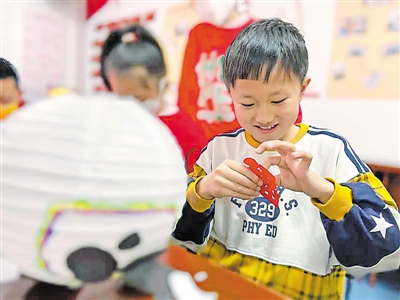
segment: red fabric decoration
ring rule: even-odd
[[[159,116],[159,119],[166,124],[172,133],[175,137],[180,147],[181,147],[183,156],[184,156],[187,173],[191,173],[197,160],[200,155],[202,150],[206,145],[207,141],[199,124],[193,121],[187,114],[182,111],[178,111],[176,114],[165,116]]]
[[[99,10],[106,4],[108,0],[86,0],[86,19],[88,19]]]

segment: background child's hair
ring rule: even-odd
[[[107,71],[111,68],[120,71],[127,71],[133,67],[138,66],[143,66],[149,74],[159,77],[165,76],[166,72],[166,68],[162,50],[158,43],[151,33],[139,24],[134,24],[124,28],[112,31],[102,46],[102,51],[100,60],[101,66],[101,76],[106,87],[111,91],[111,87],[108,80]]]
[[[276,66],[287,75],[296,75],[302,82],[307,74],[308,68],[308,53],[303,36],[295,26],[279,19],[264,19],[256,21],[245,28],[239,33],[228,48],[225,57],[223,65],[223,78],[225,85],[229,88],[233,87],[237,79],[242,79],[257,80],[265,67],[267,67],[264,81],[267,82],[272,71]]]
[[[17,71],[13,65],[7,60],[3,58],[0,58],[0,79],[13,78],[15,81],[18,88],[19,88],[19,80]]]

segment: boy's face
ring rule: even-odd
[[[12,104],[19,103],[21,99],[21,93],[14,78],[10,77],[7,78],[1,79],[0,80],[0,104],[3,105],[8,105]]]
[[[263,82],[265,70],[258,80],[237,80],[234,87],[231,87],[230,91],[234,106],[236,117],[239,123],[246,131],[250,133],[255,140],[261,143],[266,141],[275,140],[281,140],[290,141],[296,134],[298,130],[297,126],[293,125],[297,117],[302,94],[306,89],[310,81],[309,77],[305,78],[303,82],[295,75],[288,76],[283,72],[279,72],[276,67],[271,73],[268,82]]]
[[[4,118],[9,114],[18,108],[18,106],[21,101],[21,93],[14,78],[8,77],[9,78],[0,79],[0,119]]]

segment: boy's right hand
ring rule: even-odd
[[[225,197],[234,197],[246,200],[252,200],[260,194],[261,187],[263,183],[248,167],[236,161],[230,160],[226,160],[213,171],[197,183],[196,190],[197,194],[204,199],[209,199]]]

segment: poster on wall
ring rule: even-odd
[[[20,70],[21,74],[21,78],[34,78],[34,80],[22,80],[25,101],[33,101],[45,97],[51,88],[64,85],[66,73],[66,52],[68,48],[67,39],[59,32],[65,32],[66,23],[56,16],[45,11],[37,11],[31,9],[24,14],[22,44],[23,42],[22,62]]]
[[[13,56],[12,50],[11,43],[13,36],[13,31],[11,30],[2,30],[1,33],[0,55],[0,57],[6,58],[10,61],[14,61]],[[10,5],[6,3],[0,5],[2,6],[0,10],[1,18],[1,24],[12,24],[12,17],[13,17],[15,13],[13,9],[13,5]]]
[[[400,57],[400,4],[396,1],[372,1],[361,0],[353,2],[337,2],[334,36],[333,40],[331,65],[328,82],[328,96],[334,98],[344,98],[399,99],[400,95],[398,83],[400,79],[399,73]]]

